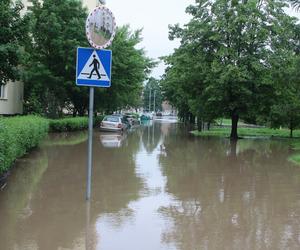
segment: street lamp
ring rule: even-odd
[[[154,114],[156,111],[155,107],[156,109],[156,102],[155,104],[156,99],[155,101],[156,97],[156,90],[154,90]]]
[[[151,88],[149,86],[150,91],[149,98],[149,114],[151,111]]]

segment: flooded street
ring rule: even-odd
[[[8,180],[7,186],[0,193],[0,249],[7,250],[14,249],[18,250],[37,249],[45,250],[62,249],[137,250],[150,250],[241,249],[300,249],[300,168],[289,163],[287,158],[292,154],[289,140],[244,139],[233,145],[228,139],[212,138],[196,138],[188,134],[188,130],[181,124],[158,121],[153,124],[147,124],[122,135],[102,134],[96,130],[94,134],[92,197],[90,204],[85,201],[87,149],[87,132],[62,135],[53,135],[38,149],[18,161]]]

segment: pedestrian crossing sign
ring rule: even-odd
[[[112,50],[97,50],[93,48],[82,48],[78,47],[77,50],[77,54],[76,77],[76,85],[80,86],[101,87],[111,87],[111,74]]]

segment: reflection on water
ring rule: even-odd
[[[243,140],[233,143],[226,139],[192,137],[182,124],[152,121],[133,131],[129,131],[126,135],[107,135],[95,132],[94,145],[92,199],[90,203],[85,203],[85,182],[87,142],[85,132],[71,135],[53,136],[38,150],[19,161],[8,181],[8,186],[0,194],[0,216],[1,220],[0,235],[1,249],[150,249],[300,249],[300,169],[288,163],[287,158],[290,154],[289,142],[285,140]]]

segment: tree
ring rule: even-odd
[[[192,77],[194,81],[185,82],[188,86],[190,92],[183,90],[184,94],[188,93],[186,102],[191,110],[191,105],[202,106],[204,110],[213,110],[214,112],[203,115],[215,116],[229,116],[232,120],[232,126],[230,138],[234,140],[238,138],[237,125],[240,118],[247,118],[251,114],[265,114],[270,110],[269,97],[276,91],[269,76],[271,69],[271,58],[275,57],[279,58],[290,49],[289,42],[295,23],[294,19],[285,14],[283,8],[287,5],[283,2],[278,0],[267,1],[217,0],[196,1],[196,5],[187,7],[187,12],[193,16],[190,22],[182,29],[177,25],[171,27],[170,32],[171,38],[181,38],[180,50],[185,51],[178,58],[185,56],[194,59],[189,65],[199,70],[195,72],[188,71],[184,79],[188,79]],[[175,70],[173,80],[180,75]],[[192,93],[200,93],[196,98]],[[167,73],[167,81],[171,80]],[[177,70],[181,68],[176,65]]]
[[[270,118],[271,126],[275,128],[282,126],[284,126],[290,129],[290,137],[293,137],[293,130],[300,127],[300,87],[299,74],[300,60],[299,55],[291,54],[284,60],[285,64],[284,63],[285,67],[274,67],[273,74],[274,74],[275,84],[277,85],[276,90],[276,102],[272,105],[270,114]]]
[[[104,111],[108,113],[125,108],[132,107],[136,108],[141,106],[141,101],[143,86],[143,84],[155,63],[145,55],[144,49],[138,49],[137,46],[142,41],[141,36],[142,30],[131,31],[129,26],[127,25],[118,28],[113,42],[111,48],[113,53],[112,68],[112,84],[110,88],[105,90],[99,89],[96,92],[96,99],[95,108],[99,111]]]
[[[82,7],[81,1],[73,0],[45,0],[41,5],[38,0],[34,0],[30,15],[31,21],[31,29],[32,41],[26,45],[27,56],[25,59],[25,72],[24,76],[25,88],[25,108],[30,112],[41,112],[47,116],[52,117],[57,117],[61,115],[64,108],[72,107],[74,113],[78,113],[83,114],[88,104],[88,96],[87,88],[80,88],[75,85],[76,50],[78,46],[87,47],[87,41],[85,35],[85,22],[87,15],[87,10]]]
[[[157,112],[155,111],[162,110],[162,104],[163,96],[162,98],[161,88],[159,80],[155,79],[156,78],[151,77],[147,82],[144,88],[143,95],[143,104],[144,110],[146,110]],[[150,110],[149,109],[149,103],[150,105]],[[155,101],[155,106],[154,103],[154,99]],[[151,96],[150,94],[151,91]],[[148,102],[150,101],[151,103]]]
[[[37,0],[33,1],[32,13],[30,15],[32,22],[31,28],[32,36],[32,41],[27,46],[27,52],[26,65],[24,77],[25,85],[25,98],[27,111],[41,113],[51,117],[58,117],[62,115],[62,111],[66,109],[72,111],[74,116],[86,114],[88,104],[88,87],[78,87],[75,85],[76,65],[76,50],[78,46],[84,47],[88,47],[87,40],[85,36],[85,22],[87,15],[87,11],[82,6],[81,1],[73,0],[45,0],[42,6]],[[140,105],[142,88],[142,84],[153,64],[151,60],[146,57],[143,49],[137,49],[135,46],[139,44],[141,40],[141,30],[131,32],[129,26],[117,28],[117,32],[111,48],[113,52],[112,73],[112,87],[108,89],[101,89],[97,88],[95,92],[95,111],[106,112],[111,112],[129,106],[134,107]]]
[[[20,63],[20,59],[22,56],[22,50],[23,42],[27,39],[28,31],[28,18],[21,17],[20,13],[23,7],[20,1],[14,3],[10,0],[1,0],[0,5],[0,24],[1,28],[0,31],[0,85],[5,84],[10,80],[14,81],[18,79],[20,75],[19,72],[18,67]]]

